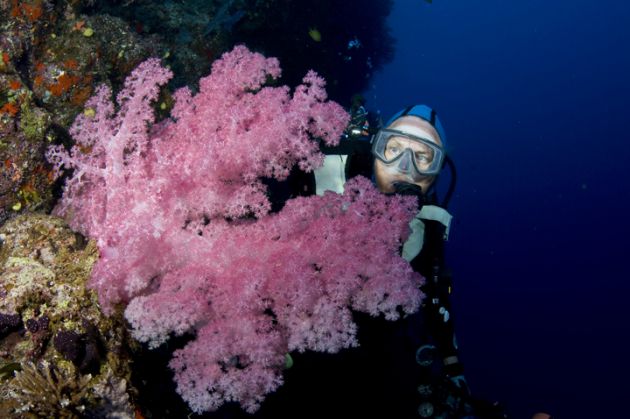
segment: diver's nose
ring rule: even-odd
[[[398,166],[400,171],[407,173],[410,171],[412,164],[410,153],[410,149],[409,151],[408,149],[404,151],[403,155],[400,160]]]

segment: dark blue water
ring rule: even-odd
[[[451,207],[456,219],[449,245],[449,260],[455,275],[454,305],[460,346],[470,385],[477,395],[503,402],[512,418],[528,418],[537,411],[547,411],[561,418],[630,418],[630,407],[626,404],[630,373],[627,344],[630,337],[629,269],[630,203],[630,49],[630,3],[621,0],[585,1],[434,0],[432,6],[421,0],[398,0],[389,21],[398,42],[396,60],[377,76],[367,96],[369,108],[379,108],[385,118],[409,103],[428,103],[436,108],[445,126],[449,147],[458,169],[458,188]]]

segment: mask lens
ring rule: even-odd
[[[417,170],[419,174],[433,174],[438,172],[441,165],[442,153],[440,147],[428,140],[415,137],[400,132],[389,130],[383,130],[377,134],[373,148],[373,153],[381,160],[386,163],[392,163],[399,160],[398,164],[406,166],[413,160],[413,164]]]
[[[428,167],[434,159],[435,153],[433,149],[424,143],[419,142],[399,137],[395,137],[391,136],[387,141],[384,151],[384,155],[385,159],[391,161],[395,159],[406,150],[409,149],[418,167]]]

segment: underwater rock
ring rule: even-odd
[[[83,12],[90,14],[107,14],[121,18],[141,36],[154,35],[169,51],[168,63],[175,75],[170,85],[179,86],[196,86],[198,79],[206,73],[212,62],[236,45],[243,44],[252,50],[276,57],[283,63],[283,84],[298,85],[306,72],[312,68],[328,81],[327,90],[330,98],[348,107],[352,95],[366,90],[374,73],[394,58],[394,42],[387,20],[393,6],[392,0],[367,0],[360,3],[334,0],[168,0],[158,2],[151,0],[126,1],[123,8],[119,2],[107,0],[94,0]]]
[[[47,145],[44,140],[51,123],[50,114],[34,102],[31,88],[32,82],[27,67],[34,46],[48,35],[49,20],[56,14],[49,2],[29,0],[25,1],[0,2],[0,166],[0,225],[10,217],[24,211],[47,210],[52,199],[51,186],[46,168],[43,152]]]
[[[141,37],[132,31],[125,22],[115,17],[103,15],[88,16],[73,14],[54,26],[54,36],[42,38],[31,55],[29,62],[33,93],[42,106],[53,114],[54,122],[63,127],[70,125],[76,116],[82,109],[85,102],[93,93],[94,86],[106,81],[117,84],[136,66],[147,57],[157,55],[159,46],[152,37]]]
[[[235,45],[232,34],[235,29],[247,19],[247,15],[256,2],[244,0],[194,0],[176,1],[168,0],[159,2],[147,0],[128,1],[124,7],[112,1],[95,0],[93,6],[84,10],[89,14],[115,16],[125,21],[142,38],[151,37],[156,45],[163,45],[165,54],[159,54],[164,58],[168,58],[168,63],[175,75],[172,84],[176,86],[195,86],[199,78],[208,72],[212,62]]]
[[[21,213],[37,211],[50,211],[53,199],[53,178],[44,157],[44,151],[51,142],[69,142],[66,129],[82,109],[85,101],[93,94],[93,86],[106,80],[117,85],[139,63],[149,56],[156,55],[161,51],[158,43],[152,36],[140,36],[120,19],[104,15],[84,16],[79,13],[83,5],[78,1],[59,1],[26,0],[17,2],[0,1],[0,225],[10,218]]]
[[[12,216],[26,211],[49,210],[52,202],[52,177],[44,159],[44,152],[48,144],[45,138],[50,125],[51,118],[48,113],[34,104],[31,93],[16,74],[0,74],[0,225]]]
[[[127,385],[130,375],[126,342],[127,336],[121,313],[106,318],[101,312],[94,292],[86,289],[85,285],[98,254],[95,244],[70,230],[61,218],[40,214],[25,214],[14,217],[0,228],[0,377],[3,381],[0,393],[0,417],[134,417],[128,394],[133,390]],[[102,412],[117,412],[114,416]]]

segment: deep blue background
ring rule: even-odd
[[[376,76],[371,90],[366,93],[369,108],[380,110],[385,118],[409,103],[428,103],[436,108],[446,128],[449,148],[459,170],[458,188],[451,207],[456,219],[448,249],[449,260],[455,275],[454,306],[458,336],[469,383],[476,395],[501,401],[513,418],[529,418],[536,411],[545,410],[560,418],[629,418],[628,394],[630,321],[628,276],[630,221],[630,133],[630,2],[620,0],[584,1],[434,0],[432,5],[420,0],[398,0],[389,21],[398,43],[395,61]]]

